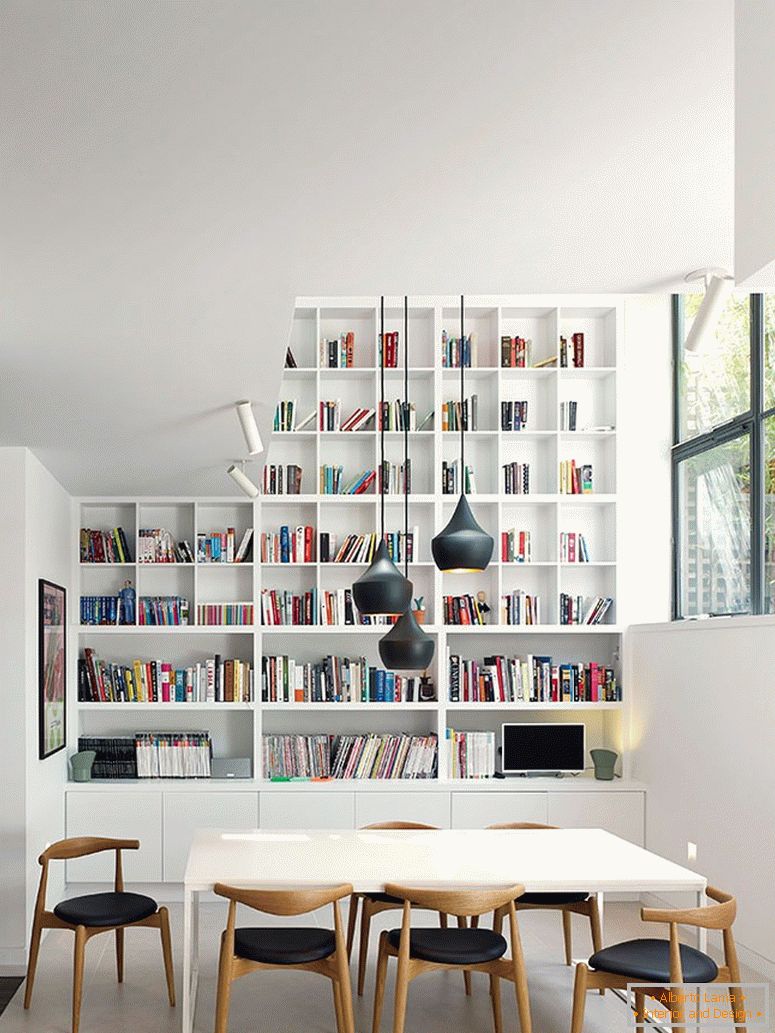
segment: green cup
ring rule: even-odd
[[[72,778],[73,782],[88,782],[91,778],[91,774],[92,766],[96,756],[96,751],[87,750],[75,753],[70,759]]]
[[[591,749],[590,753],[594,766],[595,779],[608,781],[614,779],[615,775],[615,765],[618,758],[617,753],[611,750],[602,749]]]

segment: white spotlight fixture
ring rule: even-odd
[[[244,460],[238,464],[234,463],[227,468],[227,472],[243,493],[251,498],[257,497],[259,493],[259,489],[247,476],[244,471]]]
[[[251,401],[244,400],[236,403],[237,412],[248,449],[249,455],[255,455],[263,451],[263,446],[252,408]]]
[[[726,270],[718,268],[706,268],[688,274],[684,279],[690,283],[703,280],[705,284],[705,296],[696,314],[684,344],[685,351],[695,353],[701,351],[709,337],[714,333],[721,314],[734,285],[734,279]]]

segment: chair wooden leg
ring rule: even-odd
[[[372,1033],[379,1033],[380,1028],[388,961],[387,946],[387,932],[383,931],[380,935],[373,1012]]]
[[[635,1019],[636,1023],[645,1025],[646,1016],[645,1013],[645,994],[635,990],[634,997],[636,1014]]]
[[[349,902],[348,921],[346,945],[347,947],[348,961],[351,957],[359,903],[359,897],[355,894],[351,894]]]
[[[571,913],[564,910],[560,913],[562,914],[563,938],[564,944],[565,962],[567,966],[571,966],[572,962],[572,936]]]
[[[331,979],[336,1022],[337,1033],[344,1033],[341,998],[338,981],[335,979]]]
[[[464,982],[465,992],[467,996],[471,996],[472,991],[471,982],[471,973],[464,970],[463,974],[464,978]],[[465,916],[457,916],[457,922],[458,928],[463,929],[467,928],[467,920]]]
[[[685,1033],[685,1029],[683,1025],[678,1024],[682,1023],[684,1018],[683,1014],[683,1010],[680,1004],[671,1008],[671,1027],[672,1033]]]
[[[348,959],[345,951],[339,951],[336,956],[336,960],[343,1029],[344,1033],[355,1033],[352,994]]]
[[[116,962],[117,970],[117,979],[119,983],[123,983],[124,973],[124,928],[115,930],[115,936]]]
[[[24,1008],[27,1009],[30,1007],[42,933],[42,928],[36,920],[33,924],[30,946],[30,950],[27,969],[24,1002]]]
[[[227,1029],[230,1004],[231,982],[231,966],[232,962],[231,953],[227,948],[226,933],[224,932],[221,937],[221,945],[219,962],[214,1033],[226,1033]]]
[[[590,898],[589,903],[590,910],[589,914],[593,949],[595,953],[601,950],[603,946],[602,941],[602,935],[600,919],[600,914],[596,895],[592,894]],[[598,992],[600,996],[604,996],[605,992],[605,987],[600,987]]]
[[[393,1033],[404,1033],[409,981],[409,962],[399,957],[397,970],[394,999],[394,1010]]]
[[[170,1006],[174,1007],[176,1003],[172,949],[168,909],[163,906],[159,908],[161,938],[166,980]]]
[[[502,1033],[502,1016],[500,986],[500,980],[498,976],[490,975],[490,993],[492,1005],[494,1033]]]
[[[73,984],[72,1007],[72,1033],[78,1033],[79,1027],[82,996],[86,938],[86,928],[82,926],[77,926],[75,934]]]
[[[370,930],[371,912],[370,906],[368,898],[364,898],[362,903],[360,939],[357,986],[357,990],[358,996],[363,996]]]
[[[573,1004],[571,1026],[571,1033],[582,1033],[584,1020],[588,967],[581,962],[576,968],[574,985]]]

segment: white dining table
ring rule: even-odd
[[[597,894],[603,923],[605,893],[694,893],[697,906],[705,906],[705,877],[601,829],[516,830],[392,830],[294,831],[197,829],[191,845],[184,880],[184,957],[182,1011],[182,1033],[193,1033],[199,965],[199,909],[201,896],[219,882],[248,887],[280,888],[350,883],[356,892],[382,891],[388,882],[427,887],[466,887],[522,884],[530,892],[587,892]],[[698,930],[698,947],[706,949],[705,930]]]

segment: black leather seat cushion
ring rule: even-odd
[[[530,904],[556,906],[567,904],[573,904],[586,902],[589,898],[589,893],[544,893],[538,892],[532,893],[528,892],[523,894],[514,902],[518,905],[523,904]]]
[[[631,977],[635,980],[652,981],[658,985],[670,982],[669,941],[657,939],[636,939],[610,946],[592,955],[588,962],[591,968]],[[679,945],[684,982],[706,983],[715,980],[718,974],[718,969],[714,961],[707,955],[688,945]]]
[[[128,892],[107,892],[76,897],[57,904],[54,909],[54,914],[67,923],[89,927],[104,927],[127,924],[139,921],[152,915],[157,912],[157,903],[151,898],[140,894]]]
[[[399,898],[383,892],[366,893],[365,896],[374,902],[394,904],[398,906],[403,906],[403,900]]]
[[[235,954],[240,957],[268,964],[301,964],[318,960],[330,956],[335,950],[335,937],[333,931],[327,929],[298,927],[269,927],[249,928],[235,928]]]
[[[505,938],[491,930],[475,928],[459,929],[416,928],[411,930],[410,943],[410,954],[414,958],[446,964],[478,964],[495,960],[503,956],[508,948]],[[388,934],[389,942],[395,949],[399,949],[401,929],[392,929]]]

